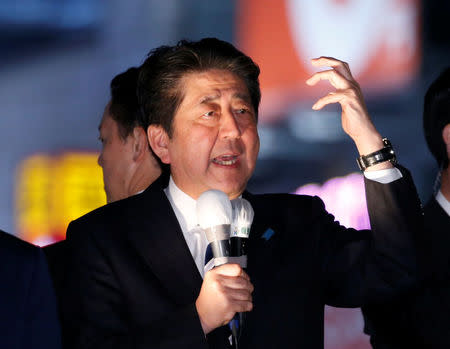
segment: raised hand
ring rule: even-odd
[[[348,64],[332,57],[320,57],[311,60],[311,64],[316,67],[330,67],[331,69],[315,73],[305,82],[312,87],[322,80],[328,81],[336,90],[331,92],[317,100],[312,109],[319,110],[330,103],[340,103],[342,110],[341,119],[343,129],[354,141],[361,155],[366,155],[382,148],[383,146],[382,138],[373,124],[368,113],[360,87],[352,75]],[[387,162],[376,165],[369,169],[374,170],[392,167],[391,163]]]

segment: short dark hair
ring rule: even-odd
[[[140,125],[140,108],[138,102],[136,91],[137,87],[137,82],[139,74],[139,68],[133,67],[117,75],[113,78],[110,84],[111,102],[109,110],[111,116],[117,123],[120,137],[125,140],[133,131],[134,128]]]
[[[172,124],[174,116],[183,99],[183,92],[179,82],[186,74],[194,72],[201,72],[213,69],[227,70],[235,74],[243,80],[248,89],[253,107],[257,117],[261,95],[258,77],[260,70],[253,60],[237,49],[231,44],[215,38],[206,38],[199,41],[180,40],[175,46],[161,46],[151,51],[141,67],[138,82],[137,94],[142,110],[141,114],[143,127],[147,129],[150,124],[161,125],[171,138],[172,134]]]
[[[449,163],[445,144],[442,137],[443,128],[450,123],[450,68],[448,66],[430,86],[425,96],[424,103],[423,120],[423,124],[426,142],[427,142],[429,149],[435,158],[440,168],[447,168]]]

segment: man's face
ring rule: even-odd
[[[180,84],[184,97],[174,117],[172,138],[168,140],[168,162],[171,166],[171,174],[178,187],[195,199],[203,192],[210,189],[218,189],[223,191],[232,199],[240,195],[244,190],[248,181],[254,170],[259,149],[259,138],[257,130],[256,117],[246,85],[240,78],[230,72],[222,70],[211,70],[200,73],[189,73],[181,79]]]
[[[132,143],[129,136],[125,141],[120,137],[118,125],[116,121],[111,116],[109,112],[110,103],[108,103],[104,111],[101,123],[99,127],[99,138],[102,144],[102,149],[98,159],[98,164],[102,167],[104,186],[108,203],[128,197],[128,186],[131,175],[131,171],[133,162]]]

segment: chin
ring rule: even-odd
[[[245,189],[245,186],[239,185],[241,186],[224,186],[216,188],[226,193],[231,199],[233,199],[237,197],[242,194],[242,193]]]

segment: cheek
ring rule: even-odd
[[[201,127],[186,129],[185,131],[177,134],[176,146],[172,151],[172,156],[175,155],[173,150],[175,150],[178,159],[182,158],[188,162],[188,166],[193,167],[198,166],[201,161],[209,161],[210,155],[215,143],[214,144],[216,138],[211,130]]]
[[[105,169],[108,169],[110,166],[111,160],[110,162],[110,157],[111,153],[108,148],[105,148],[101,155],[102,161],[103,166],[101,166]]]
[[[258,133],[256,129],[252,129],[254,130],[249,130],[244,139],[246,147],[247,154],[249,158],[250,159],[248,159],[251,164],[255,164],[259,151],[260,144],[259,137]]]
[[[104,150],[102,154],[102,166],[104,173],[105,177],[111,177],[115,176],[115,171],[116,173],[119,166],[120,168],[120,163],[119,161],[122,155],[120,154],[119,149],[115,149],[114,147],[109,146],[104,149]]]

